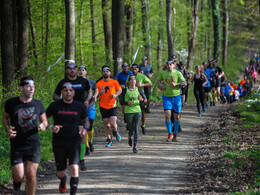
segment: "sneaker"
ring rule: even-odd
[[[178,132],[182,132],[182,129],[180,125],[179,124]]]
[[[129,136],[128,141],[129,146],[132,146],[132,138],[130,137]]]
[[[89,141],[89,146],[90,152],[94,152],[94,147],[93,143],[90,143]]]
[[[198,117],[202,116],[201,115],[201,113],[198,113]]]
[[[173,142],[177,142],[177,134],[173,134],[172,142],[173,140]]]
[[[87,169],[86,165],[85,164],[84,160],[80,160],[80,170],[82,171],[86,171]]]
[[[141,124],[142,132],[145,136],[146,133],[146,130],[145,126],[142,126]]]
[[[86,150],[85,155],[90,155],[90,148],[88,147],[86,147]]]
[[[187,102],[184,102],[184,105],[187,105]]]
[[[60,182],[59,189],[60,193],[64,193],[66,190],[66,180],[64,186],[60,183],[62,182]],[[66,176],[66,178],[67,178],[67,177]]]
[[[112,131],[116,133],[115,134],[117,141],[121,141],[121,136],[118,131]]]
[[[213,100],[213,106],[216,106],[216,104]]]
[[[116,137],[116,131],[113,130],[112,133],[112,135]]]
[[[173,134],[168,133],[168,138],[165,140],[168,142],[170,142],[173,136]]]
[[[213,102],[211,100],[210,105],[211,106],[213,106]]]
[[[108,144],[107,142],[106,147],[111,147],[113,142],[112,143],[112,139],[108,139]]]
[[[137,153],[138,151],[136,147],[133,148],[133,153]]]

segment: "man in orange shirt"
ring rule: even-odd
[[[238,87],[237,86],[232,80],[230,83],[230,86],[234,89],[233,92],[233,98],[232,99],[234,103],[235,97],[235,89],[236,91]]]
[[[99,91],[98,98],[100,98],[100,111],[105,129],[105,132],[107,136],[107,142],[106,147],[111,147],[113,142],[112,141],[111,130],[113,131],[113,135],[116,136],[117,141],[121,141],[121,137],[117,129],[117,102],[116,98],[120,95],[122,91],[121,87],[117,81],[111,78],[110,77],[111,73],[109,67],[105,65],[103,66],[102,67],[102,74],[103,78],[96,83],[97,87]]]
[[[245,92],[245,88],[244,87],[243,87],[245,83],[246,83],[247,77],[248,76],[244,75],[244,79],[242,79],[239,83],[241,87],[242,85],[243,89],[243,92]]]

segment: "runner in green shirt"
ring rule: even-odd
[[[152,86],[152,82],[151,81],[148,77],[143,74],[139,72],[139,68],[137,64],[132,64],[132,70],[133,74],[136,78],[136,86],[142,89],[143,92],[145,86],[146,87]],[[141,123],[142,133],[144,134],[146,133],[145,122],[145,103],[144,101],[140,101],[140,105],[142,113],[142,117],[141,119],[142,125]],[[126,82],[127,87],[129,84],[129,75]]]
[[[182,86],[186,86],[187,84],[185,79],[181,73],[177,70],[173,69],[176,67],[172,61],[168,61],[166,64],[167,70],[163,71],[160,75],[159,79],[158,84],[159,89],[163,90],[163,96],[162,96],[165,115],[165,122],[168,132],[168,138],[165,140],[168,142],[172,140],[173,142],[177,141],[177,132],[179,127],[180,121],[180,115],[182,104],[182,102],[180,92],[180,87]],[[174,111],[174,131],[172,135],[171,118],[171,112],[172,108]]]

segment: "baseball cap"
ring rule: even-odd
[[[148,59],[145,55],[142,59],[143,61],[148,60]]]
[[[77,66],[74,62],[70,62],[66,67],[67,69],[70,68],[76,68]]]
[[[132,68],[134,69],[135,68],[139,68],[137,64],[132,64]]]

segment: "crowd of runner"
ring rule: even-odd
[[[111,147],[115,140],[121,141],[121,136],[117,127],[117,99],[121,105],[128,134],[128,143],[134,153],[138,153],[139,128],[144,136],[147,132],[145,123],[146,113],[150,113],[150,101],[153,71],[152,66],[148,64],[148,58],[144,56],[140,65],[132,63],[131,68],[125,61],[122,65],[122,71],[112,78],[109,66],[105,65],[101,68],[102,77],[95,82],[87,77],[87,68],[83,66],[78,66],[71,61],[66,67],[66,77],[59,81],[53,95],[53,101],[45,111],[41,101],[33,98],[35,87],[34,77],[23,77],[20,81],[20,96],[7,100],[5,104],[2,121],[11,143],[11,161],[14,191],[19,193],[22,180],[26,175],[26,194],[35,194],[37,185],[36,174],[40,159],[40,143],[38,131],[43,131],[49,127],[48,117],[53,117],[52,138],[53,151],[57,170],[56,174],[60,181],[59,190],[62,194],[66,191],[67,175],[67,161],[69,162],[70,182],[70,194],[76,194],[79,178],[79,170],[84,171],[88,170],[84,161],[84,156],[94,152],[93,136],[94,132],[93,125],[96,113],[95,103],[99,98],[99,106],[106,137],[105,147]],[[184,62],[179,62],[174,54],[171,59],[165,64],[158,80],[158,87],[162,92],[165,125],[168,133],[166,142],[177,142],[177,133],[182,131],[180,124],[181,116],[181,109],[187,105],[188,89],[194,84],[193,90],[196,101],[198,117],[201,117],[208,107],[218,104],[229,104],[239,100],[250,93],[252,88],[255,84],[260,70],[259,58],[252,59],[245,70],[243,79],[238,81],[229,81],[224,72],[217,64],[216,60],[209,59],[201,64],[195,66],[195,72],[187,70]]]

